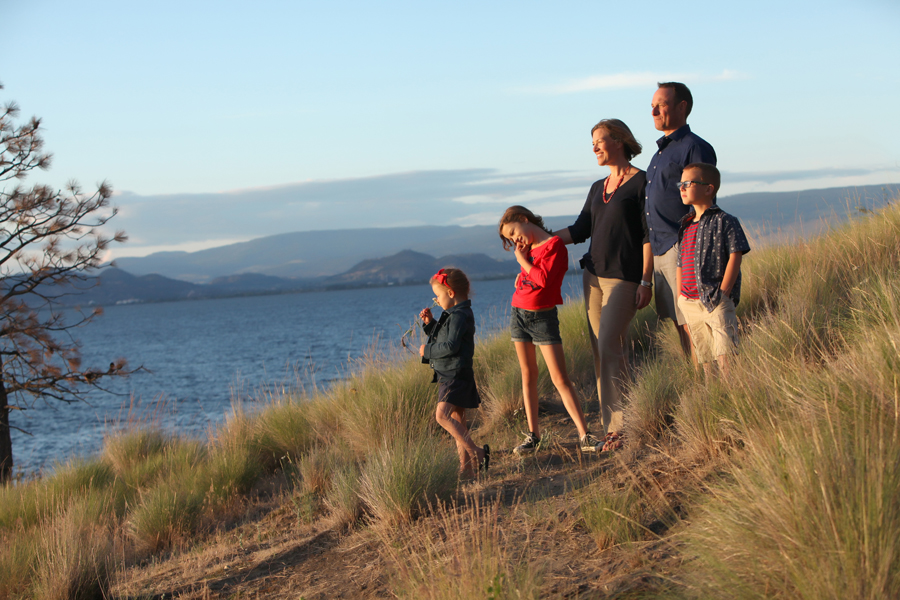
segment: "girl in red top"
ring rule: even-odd
[[[522,374],[524,405],[529,431],[524,442],[514,449],[518,455],[535,450],[540,443],[540,429],[538,421],[538,394],[537,385],[538,371],[535,346],[539,346],[553,382],[568,413],[578,429],[581,451],[595,452],[603,444],[588,431],[583,411],[567,372],[559,329],[557,305],[562,304],[561,287],[568,265],[568,254],[564,243],[544,226],[542,219],[522,206],[511,206],[504,214],[499,223],[499,233],[505,250],[514,249],[521,271],[516,280],[512,304],[511,332]]]

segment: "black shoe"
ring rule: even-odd
[[[483,445],[484,457],[481,463],[480,468],[481,471],[487,472],[490,464],[490,449],[488,444]]]
[[[526,436],[525,441],[513,449],[514,453],[520,455],[534,451],[538,446],[540,442],[540,438],[530,431]]]

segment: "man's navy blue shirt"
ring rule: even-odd
[[[682,202],[678,186],[683,168],[691,163],[700,162],[716,165],[717,159],[713,147],[703,139],[691,132],[690,127],[686,124],[668,136],[663,136],[657,140],[658,150],[651,159],[647,169],[646,201],[645,206],[647,224],[649,229],[651,249],[654,255],[659,256],[664,254],[677,243],[680,222],[690,208]]]

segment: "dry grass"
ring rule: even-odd
[[[496,503],[485,505],[475,501],[459,509],[441,505],[437,509],[433,520],[399,532],[382,530],[381,537],[384,548],[389,552],[395,567],[395,593],[402,598],[421,598],[435,600],[465,600],[473,598],[488,598],[498,600],[540,598],[541,570],[538,557],[528,545],[522,546],[519,539],[506,533],[501,523],[502,507]]]

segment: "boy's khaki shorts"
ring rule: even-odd
[[[702,364],[713,361],[719,356],[737,354],[738,332],[738,326],[734,303],[731,298],[723,296],[718,305],[712,312],[708,311],[699,300],[689,299],[679,294],[678,303],[680,309],[684,315],[689,330],[697,361]]]

